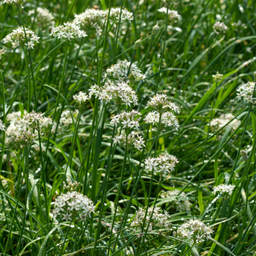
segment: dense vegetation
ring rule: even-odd
[[[85,1],[77,0],[63,1],[5,0],[0,2],[0,168],[0,255],[102,255],[107,256],[146,255],[256,255],[256,205],[255,140],[256,130],[255,85],[256,7],[253,0],[115,0]]]

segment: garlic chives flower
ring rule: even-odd
[[[170,19],[170,20],[176,22],[181,19],[181,17],[178,13],[177,11],[173,10],[169,10],[165,7],[163,7],[157,10],[160,12],[167,13],[167,11]]]
[[[102,35],[102,28],[104,24],[108,19],[108,13],[109,15],[109,19],[110,23],[115,23],[120,21],[123,22],[127,20],[130,22],[133,20],[133,14],[125,9],[116,8],[112,8],[109,13],[109,10],[102,10],[88,9],[84,12],[80,14],[75,14],[75,19],[73,20],[74,24],[78,25],[82,30],[87,30],[93,27],[96,31],[96,36],[99,37]]]
[[[3,42],[4,44],[11,43],[13,49],[21,45],[26,45],[28,49],[33,49],[34,47],[36,42],[39,43],[39,41],[40,37],[36,36],[34,32],[31,30],[27,28],[20,27],[14,30],[3,39]],[[25,28],[25,33],[24,31]],[[26,36],[25,34],[26,32]],[[26,41],[27,39],[27,43]]]
[[[111,121],[110,123],[117,126],[119,124],[121,124],[123,128],[132,128],[139,129],[139,120],[141,119],[136,117],[142,115],[138,112],[134,110],[130,111],[132,112],[121,112],[121,113],[111,117]]]
[[[128,145],[129,146],[133,146],[138,150],[142,150],[143,147],[145,147],[145,142],[142,136],[137,133],[134,131],[133,131],[127,135],[124,130],[123,131],[122,129],[120,133],[120,129],[119,127],[118,132],[119,134],[117,135],[113,138],[113,142],[120,145],[126,146],[126,140]]]
[[[222,80],[223,74],[221,74],[218,72],[214,75],[212,75],[212,76],[215,82],[216,80],[216,82]]]
[[[216,22],[213,26],[213,28],[214,32],[218,35],[221,34],[225,34],[227,32],[228,28],[224,23],[225,22],[218,22],[220,21]]]
[[[59,39],[64,39],[69,40],[77,38],[82,38],[87,36],[86,32],[82,30],[81,30],[79,26],[72,22],[66,22],[68,23],[64,23],[64,24],[57,27],[52,30],[51,35],[58,38]]]
[[[253,95],[255,84],[255,82],[248,82],[245,84],[243,84],[238,87],[237,92],[237,96],[238,100],[242,99],[242,98],[248,103],[254,103],[252,104],[256,103],[256,101],[254,97],[253,99]]]
[[[185,193],[183,191],[181,194],[179,190],[172,190],[170,191],[162,192],[161,195],[162,198],[167,198],[170,200],[170,204],[174,209],[175,207],[177,211],[181,212],[185,212],[189,213],[190,211],[191,204],[187,198]],[[169,201],[168,202],[169,204]]]
[[[31,16],[31,20],[36,22],[40,27],[47,28],[53,28],[55,24],[54,17],[49,11],[48,9],[39,7],[36,10],[36,16],[35,14],[35,10],[30,10],[28,13],[29,16]]]
[[[170,216],[167,212],[163,213],[161,213],[162,211],[160,207],[154,207],[156,208],[150,207],[149,207],[147,212],[146,219],[145,218],[146,210],[142,208],[139,208],[139,209],[136,213],[134,218],[131,224],[131,227],[142,227],[144,219],[145,219],[145,223],[146,227],[150,222],[149,230],[153,230],[152,229],[154,226],[161,227],[169,228],[171,226],[168,220],[170,217]]]
[[[156,125],[154,124],[158,124],[161,121],[162,124],[169,127],[173,126],[177,131],[179,127],[179,125],[178,121],[176,117],[172,112],[173,111],[179,113],[180,109],[172,102],[168,100],[166,95],[162,94],[157,94],[150,99],[147,104],[147,107],[151,107],[151,108],[156,110],[157,111],[152,111],[148,113],[144,120],[146,123]]]
[[[0,130],[5,131],[6,130],[5,127],[4,122],[3,124],[2,120],[0,120]]]
[[[103,87],[98,87],[100,86],[95,85],[90,88],[89,89],[89,95],[90,99],[94,94],[95,97],[107,102],[108,103],[113,100],[117,103],[123,103],[126,105],[131,106],[131,104],[137,105],[138,103],[138,98],[135,92],[127,83],[123,82],[119,82],[116,84],[108,80]]]
[[[224,195],[226,197],[232,196],[231,195],[235,187],[234,185],[230,185],[222,184],[220,185],[219,185],[213,188],[213,192],[211,192],[215,195],[219,193],[222,195]]]
[[[192,241],[197,244],[204,241],[206,239],[213,233],[213,230],[205,225],[202,221],[196,219],[194,220],[190,220],[184,223],[178,228],[177,232],[174,233],[178,238],[187,240]]]
[[[126,81],[127,79],[132,83],[136,81],[136,82],[145,79],[145,75],[143,75],[141,71],[137,66],[136,64],[132,63],[132,64],[126,60],[122,61],[118,60],[117,64],[112,65],[111,67],[106,70],[107,75],[108,75],[114,78],[115,80],[120,81]],[[127,76],[129,68],[130,66],[130,70],[128,78]]]
[[[14,5],[21,6],[23,8],[22,4],[23,4],[27,1],[25,0],[5,0],[2,2],[10,5]]]
[[[226,114],[222,114],[219,118],[215,118],[211,121],[210,125],[213,127],[216,127],[221,128],[225,126],[229,122],[233,119],[234,119],[229,125],[230,126],[232,126],[232,129],[235,130],[238,128],[241,123],[241,121],[237,119],[236,120],[235,117],[230,113]]]
[[[76,220],[80,220],[84,221],[89,217],[91,216],[91,213],[93,213],[95,208],[93,202],[86,196],[75,191],[71,191],[64,194],[59,195],[52,204],[54,205],[54,209],[52,213],[52,217],[58,220],[63,220],[68,221],[73,219]]]
[[[77,103],[81,105],[81,104],[86,102],[91,98],[85,93],[80,91],[79,93],[73,96],[73,98]]]
[[[2,57],[6,52],[6,50],[4,49],[0,49],[0,61]]]
[[[162,153],[164,154],[160,154],[159,157],[155,158],[152,158],[150,157],[145,160],[145,170],[149,172],[151,172],[153,169],[155,174],[160,174],[167,175],[175,169],[175,165],[179,162],[177,158],[174,156],[167,153]]]
[[[21,124],[22,124],[30,128],[36,128],[41,127],[39,128],[50,126],[48,125],[52,125],[52,119],[47,117],[44,117],[42,113],[37,113],[34,111],[31,112],[26,114],[25,114],[21,120],[20,119]]]
[[[165,109],[168,109],[178,113],[180,112],[179,106],[178,108],[173,102],[171,102],[168,100],[166,95],[162,94],[157,94],[154,96],[148,101],[147,106],[147,107],[151,107],[159,112],[162,112],[164,108]]]

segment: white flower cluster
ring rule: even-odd
[[[111,117],[111,121],[110,123],[117,126],[120,122],[123,128],[132,128],[139,129],[139,120],[141,119],[137,117],[141,115],[138,111],[133,110],[130,112],[123,112],[114,116]]]
[[[86,93],[80,91],[79,93],[73,96],[74,100],[80,105],[82,105],[82,104],[87,102],[90,98]]]
[[[174,130],[178,130],[179,126],[178,120],[172,112],[166,112],[162,114],[161,119],[161,123],[169,127],[173,126],[176,129]],[[160,121],[160,115],[158,112],[154,111],[150,112],[149,112],[144,119],[144,120],[146,123],[155,125],[159,123]]]
[[[145,142],[142,136],[137,133],[134,131],[133,131],[127,135],[127,144],[130,146],[134,146],[136,149],[141,150],[144,146],[145,148]],[[126,146],[126,134],[124,130],[123,131],[122,129],[120,133],[120,129],[118,129],[119,135],[116,135],[113,139],[114,143],[119,143],[117,144],[122,145]]]
[[[254,97],[253,99],[253,95],[255,84],[255,82],[248,82],[248,83],[240,85],[237,90],[237,97],[239,100],[243,98],[247,103],[256,103],[256,101]]]
[[[123,22],[127,20],[127,21],[131,22],[133,19],[133,13],[128,11],[127,9],[115,8],[111,8],[110,13],[110,17],[115,23],[120,21],[119,20],[119,18],[121,22]],[[104,11],[108,14],[108,10]]]
[[[161,208],[159,207],[154,207],[156,208],[150,207],[147,212],[146,219],[145,218],[146,210],[142,208],[138,208],[140,209],[137,211],[135,216],[131,224],[132,227],[142,227],[144,219],[145,219],[145,228],[150,222],[149,231],[153,229],[154,226],[159,227],[163,227],[168,228],[171,226],[169,222],[168,221],[170,217],[170,216],[166,211],[163,215]]]
[[[162,192],[161,195],[162,198],[167,198],[172,202],[170,202],[172,207],[176,209],[177,211],[181,212],[185,212],[189,213],[190,211],[191,204],[186,196],[186,195],[183,191],[181,194],[179,190],[174,190],[170,191]]]
[[[130,22],[133,20],[133,14],[125,9],[116,8],[112,8],[109,13],[109,10],[104,10],[88,9],[84,12],[80,14],[76,14],[73,22],[77,25],[83,30],[92,28],[92,27],[96,29],[96,36],[99,37],[102,35],[102,28],[101,28],[108,18],[108,13],[109,15],[110,22],[115,24],[120,21],[123,22],[127,20]]]
[[[212,75],[212,76],[214,80],[214,81],[218,81],[222,80],[223,74],[221,74],[218,72],[214,75]]]
[[[230,185],[222,184],[220,185],[219,185],[213,188],[213,192],[211,192],[215,195],[219,193],[225,196],[231,196],[232,193],[235,187],[234,185]]]
[[[157,94],[150,99],[147,104],[147,107],[151,107],[157,111],[152,111],[148,113],[144,120],[147,123],[152,124],[154,125],[159,123],[160,121],[160,116],[161,118],[161,123],[168,127],[174,126],[174,127],[177,131],[179,127],[178,121],[175,115],[170,111],[173,111],[179,113],[179,107],[178,107],[172,102],[168,101],[167,96],[163,94]]]
[[[2,57],[6,52],[6,50],[4,49],[0,49],[0,61]]]
[[[227,32],[228,28],[224,23],[225,22],[221,22],[217,21],[213,26],[213,29],[217,35],[221,34],[225,34]]]
[[[14,112],[7,115],[7,122],[10,122],[10,124],[7,128],[6,133],[6,138],[5,142],[8,147],[14,147],[18,148],[20,145],[20,147],[27,146],[33,143],[38,134],[38,130],[39,130],[41,135],[43,135],[45,131],[52,123],[52,122],[51,118],[44,117],[43,114],[32,111],[33,112],[29,113],[25,112],[23,118],[19,118],[21,117],[21,113],[19,112]]]
[[[127,79],[132,83],[136,81],[140,81],[144,79],[145,79],[145,75],[143,75],[141,71],[136,65],[137,64],[132,64],[126,60],[122,61],[118,61],[117,64],[113,65],[109,68],[106,71],[108,75],[109,75],[118,81],[126,81]],[[127,76],[129,68],[130,66],[130,71],[128,77]]]
[[[79,111],[78,110],[72,111],[68,110],[64,110],[61,114],[60,120],[59,122],[60,126],[64,128],[73,124],[75,122]],[[81,119],[80,121],[84,122],[85,120],[81,115]],[[74,122],[73,121],[74,118]]]
[[[54,205],[54,209],[52,213],[53,218],[55,218],[59,220],[63,220],[67,221],[72,220],[86,220],[89,215],[89,218],[94,211],[94,205],[92,201],[86,196],[75,191],[71,191],[73,192],[67,192],[66,194],[62,194],[57,197],[56,196],[55,202],[51,203]]]
[[[107,103],[111,101],[112,100],[116,102],[117,103],[123,103],[126,105],[131,106],[131,104],[137,105],[138,103],[138,98],[135,92],[127,83],[123,82],[118,82],[116,85],[110,81],[107,81],[103,87],[100,87],[96,85],[92,86],[89,90],[89,98],[93,97],[91,96],[93,95],[101,100],[106,101]]]
[[[47,127],[52,124],[52,119],[47,117],[44,117],[42,113],[37,113],[33,111],[32,112],[25,114],[21,120],[20,119],[21,124],[25,125],[27,128],[31,128],[35,129],[40,128]]]
[[[167,13],[167,11],[170,19],[170,20],[176,22],[181,19],[181,17],[178,13],[177,11],[173,10],[169,10],[165,7],[163,7],[157,10],[160,12]]]
[[[194,220],[190,220],[184,223],[178,228],[177,232],[174,232],[174,236],[175,234],[179,239],[183,239],[187,240],[192,241],[197,244],[204,241],[207,238],[213,233],[213,230],[205,225],[203,222],[196,219]]]
[[[2,2],[7,4],[14,5],[21,5],[22,7],[22,3],[23,4],[27,1],[25,0],[5,0]]]
[[[81,30],[79,26],[76,24],[72,22],[66,22],[68,23],[64,23],[64,25],[61,25],[57,27],[52,30],[51,35],[58,38],[59,39],[63,39],[70,40],[75,38],[79,38],[86,37],[87,35],[85,31]]]
[[[36,22],[38,25],[39,26],[43,28],[53,28],[55,24],[54,17],[49,11],[48,9],[39,7],[36,10],[36,16],[35,14],[35,10],[30,10],[28,13],[29,16],[33,16],[31,18],[31,20]]]
[[[5,126],[3,122],[2,121],[1,119],[0,122],[0,130],[5,131]]]
[[[156,158],[152,158],[150,157],[145,160],[145,170],[149,172],[151,172],[153,169],[155,174],[160,174],[167,175],[171,172],[174,171],[175,165],[179,162],[176,157],[167,153],[162,153],[164,154],[160,154],[159,157]]]
[[[63,188],[68,190],[71,191],[75,191],[78,187],[80,184],[80,183],[76,181],[72,182],[69,178],[67,181],[67,186],[64,181],[63,183]]]
[[[211,126],[217,127],[220,128],[224,127],[227,123],[231,121],[233,118],[234,120],[228,125],[232,125],[232,129],[235,130],[238,128],[241,123],[241,121],[237,119],[235,119],[234,118],[234,116],[230,113],[226,114],[223,114],[218,118],[213,119],[211,122]]]
[[[153,107],[151,108],[158,110],[156,111],[161,112],[165,109],[168,109],[173,111],[179,113],[180,109],[172,102],[171,102],[168,100],[166,95],[162,94],[157,94],[154,96],[148,101],[147,106],[148,107]]]
[[[238,20],[238,22],[235,22],[231,24],[235,31],[237,31],[241,29],[246,29],[247,28],[246,24],[242,23],[241,20]]]
[[[21,45],[26,45],[28,49],[33,49],[35,45],[36,41],[38,44],[39,42],[40,37],[36,36],[34,32],[31,30],[27,28],[20,27],[14,30],[3,39],[3,42],[4,44],[11,43],[13,49]],[[25,32],[24,34],[24,30],[25,28]]]

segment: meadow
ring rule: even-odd
[[[9,256],[85,255],[94,256],[167,256],[256,255],[256,163],[255,159],[256,121],[255,93],[256,71],[255,58],[256,34],[256,5],[252,0],[53,0],[1,0],[0,5],[0,234],[0,255]]]

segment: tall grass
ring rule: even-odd
[[[237,97],[237,90],[241,84],[255,81],[255,7],[252,0],[192,1],[127,0],[47,1],[40,2],[30,0],[16,5],[0,2],[0,121],[0,210],[0,251],[2,255],[153,255],[256,255],[255,156],[256,112],[254,103]],[[76,15],[89,10],[97,14],[104,10],[105,14],[85,28],[79,24],[87,36],[70,35],[65,38],[52,35],[52,29],[74,20]],[[139,111],[133,117],[133,124],[138,122],[138,129],[111,121],[116,115],[133,110]],[[123,99],[114,96],[122,94],[121,78],[137,96],[139,104],[125,104]],[[158,109],[148,103],[161,94],[165,94],[169,103],[180,107],[179,113],[169,109],[163,104]],[[2,40],[19,26],[25,40],[15,47]],[[117,66],[120,61],[129,61],[128,69],[118,79],[108,70]],[[192,220],[203,225],[200,237],[188,232],[191,226],[184,230],[184,225]],[[179,128],[175,130],[175,125],[165,125],[166,110],[178,119]],[[213,26],[217,21],[224,22],[228,28],[227,32],[217,35],[214,31]],[[68,197],[62,210],[55,213],[60,196],[75,194],[79,196]],[[31,50],[27,45],[32,36],[25,28],[31,29],[40,39]],[[40,8],[47,8],[53,17],[40,22]],[[41,117],[24,125],[26,115],[33,113],[44,113]],[[87,100],[80,104],[73,96],[86,92]],[[216,193],[218,185],[228,185],[231,192]],[[170,19],[171,10],[176,10],[182,19]],[[158,112],[158,121],[148,122],[148,114],[153,111],[155,119]],[[170,155],[176,158],[170,171],[170,160],[161,160]],[[82,206],[82,201],[93,204],[93,210]],[[161,162],[150,169],[147,161]],[[136,68],[140,71],[141,78],[136,78],[133,73]],[[131,140],[140,136],[140,142],[134,146]],[[111,93],[106,96],[104,89],[109,84]],[[84,198],[75,206],[70,205],[78,198]],[[116,8],[120,8],[119,14],[115,16],[111,13]],[[162,161],[168,161],[167,166],[161,167]],[[129,12],[132,19],[122,17]],[[168,11],[160,12],[162,7],[168,7]],[[119,144],[116,136],[123,136]],[[213,78],[218,71],[222,76]],[[99,93],[92,91],[98,86]],[[114,72],[121,73],[120,67]]]

